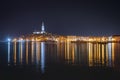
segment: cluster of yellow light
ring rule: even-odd
[[[114,37],[113,39],[112,37],[112,41],[115,41]]]
[[[13,42],[16,42],[18,40],[15,38],[14,37]]]
[[[26,42],[26,62],[28,65],[28,42]]]
[[[90,43],[87,43],[87,49],[85,50],[84,51],[87,51],[88,53],[88,60],[89,66],[93,66],[95,65],[96,67],[96,63],[98,65],[99,63],[102,67],[102,64],[104,67],[104,65],[108,66],[109,65],[114,66],[114,58],[115,54],[114,56],[115,45],[114,43],[102,44],[97,44],[99,43],[94,44]],[[78,48],[80,47],[76,45],[78,44],[76,44],[69,42],[69,40],[68,38],[64,46],[60,44],[57,44],[57,49],[59,53],[58,55],[59,55],[63,52],[61,51],[65,51],[64,57],[66,61],[67,60],[68,63],[71,63],[72,60],[72,63],[75,63],[81,59],[78,58],[80,56],[76,54],[78,50],[79,53],[79,51],[83,51],[82,49]],[[29,43],[31,44],[31,61],[32,63],[36,61],[35,60],[34,58],[35,58],[34,54],[38,54],[36,56],[36,58],[39,63],[40,59],[40,52],[41,54],[40,49],[41,51],[40,46],[41,48],[40,44],[39,46],[40,42],[34,42],[37,39],[32,38],[31,40],[32,40],[34,41]],[[20,61],[21,65],[22,64],[23,58],[23,52],[24,52],[23,50],[24,48],[22,44],[23,44],[22,41],[21,41],[19,45],[20,45],[19,47],[20,53],[19,51],[20,57],[19,55]],[[28,65],[28,52],[29,54],[28,47],[29,45],[28,44],[29,42],[26,42],[26,62]],[[16,48],[17,50],[16,46],[16,42],[15,41],[14,43],[14,63],[16,63],[16,51],[17,53]],[[92,41],[96,39],[89,38],[89,41]],[[25,40],[22,38],[19,38],[20,40]],[[30,39],[26,39],[24,39],[27,41]],[[18,40],[16,39],[14,39],[14,41]],[[102,38],[103,40],[105,39],[103,38]],[[83,47],[86,48],[86,46]],[[110,45],[107,44],[112,44]],[[108,50],[111,49],[110,51]],[[79,56],[77,57],[75,56]],[[87,50],[88,48],[88,51]],[[112,64],[109,64],[110,63]]]
[[[34,41],[34,38],[32,38],[32,41]]]
[[[93,41],[93,39],[89,39],[89,41]]]
[[[120,38],[118,37],[104,37],[106,36],[100,37],[91,37],[87,36],[89,37],[74,36],[58,36],[60,37],[51,36],[53,37],[49,36],[44,37],[38,36],[39,37],[33,36],[31,37],[29,37],[25,38],[21,37],[18,39],[14,38],[13,41],[13,42],[20,41],[24,41],[22,40],[27,41],[55,41],[59,42],[72,41],[79,41],[92,42],[109,42],[116,41],[120,41]]]
[[[15,39],[14,46],[14,64],[16,64],[16,41]]]
[[[108,52],[108,45],[100,44],[95,44],[93,45],[92,43],[88,43],[89,48],[88,46],[89,52],[88,50],[89,54],[89,66],[97,66],[96,63],[100,64],[101,62],[101,66],[106,64],[107,67],[108,65],[108,61],[111,61],[111,58],[110,59],[108,55],[110,55],[111,56],[110,53],[112,52]],[[112,56],[112,57],[113,57],[114,56]]]

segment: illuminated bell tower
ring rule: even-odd
[[[42,21],[41,32],[41,33],[45,33],[44,21],[43,23]]]

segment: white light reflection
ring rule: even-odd
[[[10,41],[8,41],[8,66],[10,63]]]
[[[45,61],[45,43],[43,42],[41,42],[41,69],[42,73],[44,73]]]
[[[19,42],[19,63],[22,64],[23,52],[23,42],[21,42],[23,41]]]
[[[31,44],[31,57],[32,65],[34,63],[34,59],[35,49],[35,45],[33,41]]]
[[[10,40],[12,39],[8,38],[8,42],[12,41]]]
[[[108,59],[109,61],[108,62],[110,67],[111,67],[112,55],[112,50],[111,52],[112,47],[112,43],[108,43]]]
[[[20,61],[22,65],[22,61],[23,51],[23,43],[21,41],[21,43],[20,47],[21,45],[20,50]]]

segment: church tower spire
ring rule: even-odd
[[[45,29],[44,22],[42,22],[41,31],[41,33],[45,33]]]
[[[45,31],[44,22],[42,22],[42,31]]]

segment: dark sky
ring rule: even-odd
[[[31,1],[31,0],[26,1],[24,0],[0,0],[0,38],[2,38],[4,36],[17,36],[19,35],[32,33],[35,30],[40,30],[41,28],[41,22],[44,21],[46,29],[49,32],[66,35],[82,35],[87,36],[91,35],[96,36],[101,35],[99,36],[106,35],[120,34],[120,5],[119,1],[113,0],[77,0],[79,1],[73,0],[66,0],[68,1],[62,0],[64,1],[60,0],[35,0]]]

